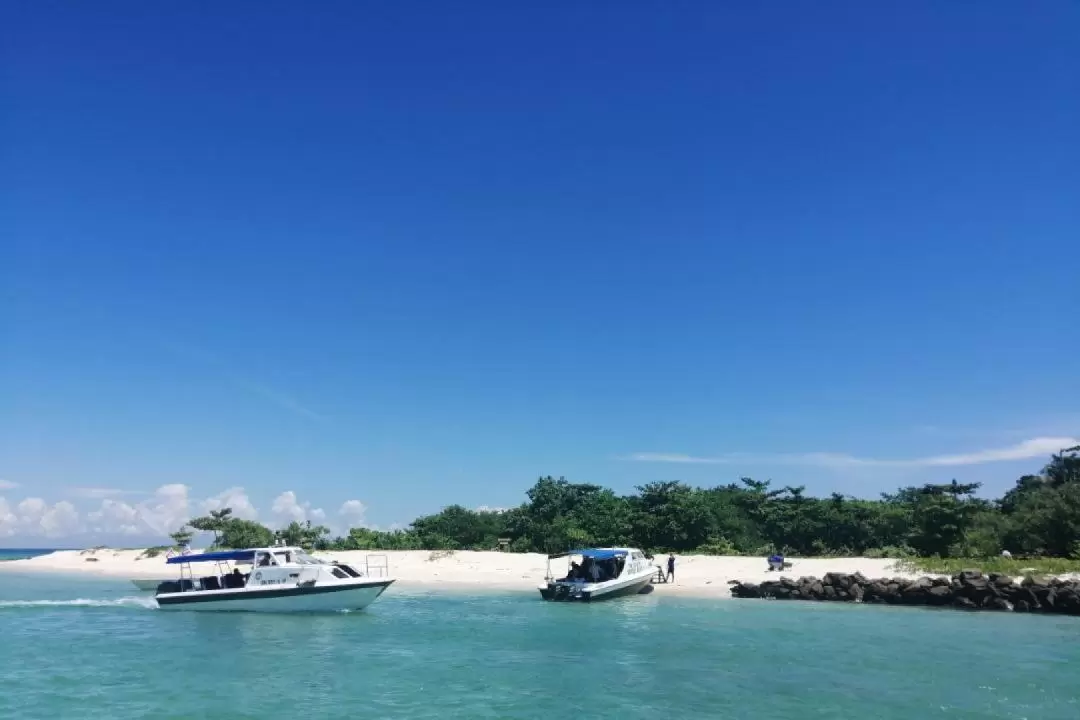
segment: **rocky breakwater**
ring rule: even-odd
[[[1052,613],[1080,615],[1080,581],[1027,577],[1019,581],[1007,575],[992,573],[985,575],[977,570],[966,570],[954,576],[925,577],[914,580],[900,578],[884,579],[868,579],[859,573],[851,574],[830,573],[819,579],[815,577],[783,578],[758,584],[735,581],[730,582],[732,596],[738,598],[770,598],[790,600],[856,602],[903,605],[948,606],[962,609]]]

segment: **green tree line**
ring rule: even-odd
[[[1039,474],[1022,476],[1001,499],[989,500],[975,496],[980,484],[947,483],[905,487],[876,499],[860,499],[837,494],[819,498],[806,495],[803,486],[774,487],[771,482],[743,478],[740,482],[708,488],[693,487],[680,482],[655,482],[638,487],[634,494],[622,495],[597,485],[542,476],[527,492],[527,501],[506,511],[478,511],[455,505],[413,521],[407,529],[392,531],[352,528],[346,536],[333,538],[326,527],[295,523],[275,532],[258,523],[233,517],[227,508],[190,521],[190,528],[215,534],[214,544],[221,547],[250,547],[283,542],[322,550],[495,549],[503,539],[513,551],[554,553],[581,546],[636,546],[652,552],[765,555],[776,551],[796,556],[861,555],[885,557],[989,557],[1007,549],[1018,556],[1077,557],[1080,553],[1080,446],[1055,454]]]

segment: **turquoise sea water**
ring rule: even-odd
[[[317,616],[161,612],[126,582],[21,575],[0,571],[0,718],[306,718],[769,718],[1001,718],[1045,720],[1080,718],[1080,619],[760,601],[706,601],[650,595],[589,605],[549,604],[530,594],[423,593],[394,588],[363,613]]]
[[[0,562],[4,561],[13,560],[24,559],[46,554],[54,551],[47,549],[33,549],[11,548],[0,548]]]

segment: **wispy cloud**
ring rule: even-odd
[[[18,488],[19,484],[8,480],[0,479],[0,490],[8,490]]]
[[[1072,437],[1038,437],[1005,447],[985,449],[972,452],[907,459],[886,459],[858,457],[846,454],[821,452],[782,454],[756,454],[736,453],[707,457],[668,453],[636,453],[625,458],[637,462],[734,465],[759,464],[812,466],[835,468],[870,466],[911,467],[948,467],[976,465],[996,462],[1031,459],[1045,457],[1062,449],[1080,444],[1080,440]]]
[[[294,414],[319,422],[327,420],[326,416],[312,410],[289,395],[243,374],[238,374],[228,369],[223,361],[208,350],[170,339],[162,339],[161,344],[174,353],[216,368],[234,385],[275,405]]]
[[[135,495],[144,495],[144,492],[110,488],[84,487],[74,487],[70,489],[71,495],[78,498],[97,499],[101,499]]]
[[[259,396],[284,409],[296,414],[318,421],[326,421],[326,417],[304,406],[291,397],[285,394],[261,384],[250,380],[238,377],[233,377],[233,381],[239,386],[254,394]]]

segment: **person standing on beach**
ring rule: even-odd
[[[675,570],[675,559],[673,553],[669,555],[667,562],[667,582],[673,582],[674,578]]]

